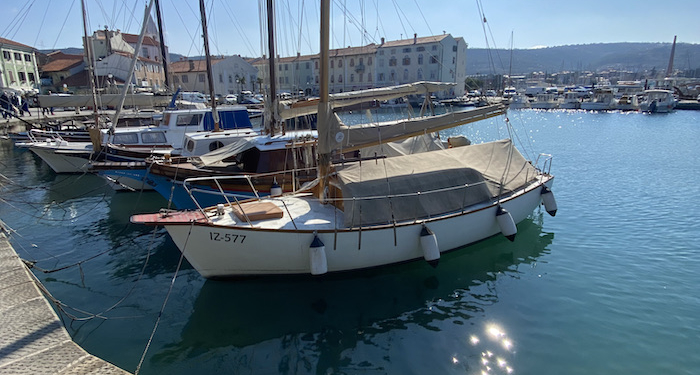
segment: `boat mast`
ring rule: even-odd
[[[168,58],[164,39],[163,32],[163,27],[162,16],[159,4],[159,0],[155,0],[155,4],[157,17],[159,37],[159,39],[163,69],[164,73],[164,85],[166,89],[170,89],[168,63]]]
[[[110,131],[113,135],[114,129],[117,125],[118,119],[124,103],[128,89],[131,84],[133,78],[135,66],[140,52],[147,26],[149,16],[153,6],[154,0],[150,0],[148,6],[145,11],[142,27],[131,64],[129,69],[127,78],[123,89],[119,99],[119,104],[117,105],[110,129]]]
[[[276,93],[276,75],[274,58],[275,60],[274,29],[274,9],[273,0],[267,0],[267,31],[268,29],[269,72],[270,90],[266,103],[269,103],[268,107],[269,113],[265,118],[264,128],[271,136],[275,136],[275,130],[277,119],[277,105],[278,101]]]
[[[83,21],[85,54],[87,61],[88,71],[88,75],[90,83],[94,119],[95,123],[94,130],[90,130],[90,135],[93,145],[95,151],[99,151],[101,148],[101,138],[99,130],[99,116],[97,102],[96,84],[92,56],[92,43],[88,36],[87,15],[86,17],[85,1],[81,0],[81,5]]]
[[[322,202],[325,201],[326,191],[328,184],[328,174],[330,169],[331,149],[329,125],[333,114],[329,101],[329,89],[328,85],[329,79],[329,32],[330,4],[329,0],[321,0],[320,39],[320,65],[319,69],[320,87],[320,95],[318,107],[318,150],[319,198]]]
[[[219,118],[218,113],[216,107],[216,100],[214,90],[212,70],[211,57],[209,51],[208,33],[207,28],[205,9],[204,0],[199,1],[200,6],[200,10],[203,34],[204,44],[206,59],[206,63],[208,79],[209,91],[211,99],[211,104],[212,112],[214,123],[214,131],[216,132],[220,131],[219,122]]]

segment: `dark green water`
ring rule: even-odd
[[[129,225],[128,218],[134,213],[155,211],[167,203],[155,193],[114,193],[94,176],[58,176],[29,152],[16,149],[5,141],[0,146],[0,219],[13,229],[12,242],[19,254],[47,271],[81,263],[52,273],[35,272],[68,313],[61,313],[72,336],[86,350],[133,372],[137,367],[167,295],[167,302],[140,374],[508,374],[697,374],[700,370],[698,343],[700,336],[700,247],[696,238],[700,231],[700,113],[688,111],[656,116],[633,113],[608,113],[515,111],[509,117],[524,149],[553,154],[558,215],[553,218],[538,211],[520,225],[515,243],[497,237],[444,256],[436,269],[419,262],[349,276],[317,279],[254,279],[222,282],[206,281],[185,262],[178,271],[179,253],[164,231]],[[502,118],[454,130],[477,142],[506,136]],[[98,318],[72,321],[68,315],[83,318],[96,313]]]

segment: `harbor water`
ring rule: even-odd
[[[70,334],[85,350],[129,371],[144,374],[389,374],[700,374],[700,292],[700,246],[696,237],[700,232],[700,112],[686,111],[655,115],[639,113],[525,110],[508,112],[516,144],[529,159],[541,153],[553,154],[554,193],[560,210],[554,218],[539,209],[519,225],[514,243],[498,236],[444,255],[436,269],[422,261],[340,276],[255,278],[220,281],[205,280],[185,261],[165,230],[129,224],[130,214],[155,212],[169,203],[155,192],[115,192],[94,175],[58,175],[29,151],[17,148],[7,141],[0,143],[0,218],[10,230],[11,241],[21,258],[35,263],[33,270],[51,294]],[[443,136],[463,134],[475,143],[509,136],[502,117],[446,131]]]

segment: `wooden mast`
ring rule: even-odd
[[[87,17],[86,16],[85,1],[81,0],[81,5],[83,21],[85,54],[87,59],[88,75],[90,83],[93,108],[93,112],[95,124],[94,127],[89,129],[90,137],[93,144],[93,150],[97,152],[101,151],[101,134],[99,128],[99,116],[97,102],[96,84],[94,72],[92,53],[92,42],[88,35]]]
[[[320,95],[318,107],[318,149],[319,199],[325,203],[326,191],[328,184],[328,174],[330,170],[331,151],[330,134],[330,123],[333,112],[330,106],[329,99],[329,39],[330,5],[329,0],[321,0],[320,39],[320,57],[319,61]]]
[[[277,105],[278,101],[276,91],[276,80],[275,61],[274,26],[274,9],[273,0],[267,0],[267,28],[268,32],[269,68],[269,74],[270,88],[266,102],[269,111],[269,115],[265,119],[264,129],[273,137],[275,134],[275,130],[277,119]]]
[[[159,0],[155,0],[155,4],[157,17],[159,37],[159,41],[164,74],[164,85],[168,90],[175,91],[170,86],[168,60],[169,60],[166,49],[163,32],[163,25],[161,11],[159,3]]]
[[[216,101],[213,82],[212,67],[211,62],[211,58],[209,50],[208,33],[206,19],[204,0],[199,1],[200,6],[200,10],[203,34],[205,52],[206,58],[206,62],[208,81],[209,89],[211,100],[211,104],[212,112],[214,123],[214,131],[216,132],[220,131],[219,122],[219,118],[218,113],[216,107]]]

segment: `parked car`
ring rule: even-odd
[[[236,104],[237,102],[237,95],[234,94],[230,94],[225,97],[225,102],[228,104]]]

